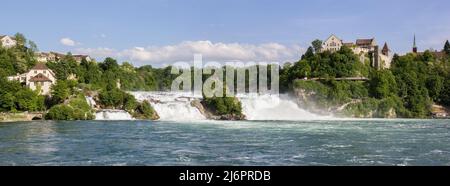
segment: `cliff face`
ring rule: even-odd
[[[319,95],[315,92],[299,88],[295,88],[293,93],[299,106],[304,109],[317,114],[327,115],[332,114],[336,116],[348,117],[357,118],[397,118],[396,110],[392,107],[384,108],[379,107],[382,103],[381,101],[372,99],[356,99],[348,100],[347,102],[338,104],[333,104],[329,102],[325,102],[321,98],[322,102],[318,101],[317,97],[322,97],[325,95]]]
[[[440,105],[432,105],[432,114],[433,118],[450,118],[450,109]]]

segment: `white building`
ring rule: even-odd
[[[9,36],[5,35],[0,35],[0,44],[2,47],[9,48],[14,47],[17,43],[17,42],[14,37]]]
[[[324,42],[323,41],[322,48],[322,52],[325,51],[329,51],[334,52],[340,50],[340,49],[343,45],[343,44],[342,40],[337,37],[338,36],[332,35]]]
[[[18,81],[24,84],[31,89],[34,90],[40,89],[40,94],[45,95],[46,95],[50,94],[51,88],[56,82],[55,74],[46,65],[42,63],[39,63],[33,67],[29,72],[15,76],[12,76],[8,77],[8,80],[13,81],[13,80]]]

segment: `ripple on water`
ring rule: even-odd
[[[337,120],[333,121],[239,121],[218,122],[212,121],[190,122],[157,122],[125,121],[107,122],[103,121],[87,122],[80,121],[72,122],[36,122],[24,124],[4,124],[0,129],[0,165],[113,165],[117,166],[128,165],[400,165],[448,165],[450,161],[449,120]]]

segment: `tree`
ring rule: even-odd
[[[304,78],[310,76],[311,72],[311,68],[307,60],[302,60],[297,63],[291,68],[290,69],[290,74],[292,75],[290,79],[290,80],[294,80],[298,78]]]
[[[305,59],[309,59],[313,57],[314,57],[314,51],[313,47],[308,47],[308,48],[304,55],[303,54],[301,58],[302,60]]]
[[[316,53],[320,52],[322,48],[322,44],[323,42],[321,40],[317,39],[312,42],[313,49],[314,47],[314,52]]]
[[[147,100],[145,100],[137,106],[135,113],[134,112],[133,117],[137,118],[138,119],[158,119],[158,117],[155,110],[154,109],[151,105]]]
[[[435,101],[440,101],[437,99],[439,99],[441,92],[444,86],[444,79],[436,74],[429,76],[426,81],[426,86],[428,90],[429,96],[431,98]]]
[[[16,33],[15,36],[14,35],[16,41],[19,46],[25,46],[25,45],[27,42],[27,40],[24,35],[20,33]]]
[[[54,104],[58,104],[64,102],[71,94],[71,90],[70,92],[69,86],[67,82],[62,80],[58,80],[56,84],[51,87],[51,93]]]
[[[448,55],[450,55],[450,44],[448,40],[447,40],[444,46],[444,52]]]
[[[103,63],[100,64],[100,66],[104,71],[108,71],[109,70],[113,71],[119,68],[119,66],[116,60],[112,58],[109,57],[105,59]]]
[[[380,99],[386,98],[392,95],[395,95],[397,91],[396,88],[396,83],[395,78],[391,72],[387,70],[382,70],[384,71],[375,71],[371,73],[371,77],[369,83],[369,94],[373,97]]]

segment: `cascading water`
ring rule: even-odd
[[[91,108],[95,108],[96,104],[95,99],[94,101],[93,97],[87,96],[85,97],[87,102]]]
[[[194,96],[190,93],[168,92],[129,92],[139,101],[148,100],[152,105],[160,117],[160,120],[179,121],[186,121],[205,120],[206,118],[201,114],[199,110],[191,105],[191,101],[197,99],[201,99],[201,96]]]
[[[94,120],[121,120],[125,121],[130,120],[134,120],[131,115],[127,112],[123,110],[102,110],[96,113],[96,119]]]
[[[309,112],[303,109],[299,108],[295,101],[291,100],[288,95],[265,95],[249,94],[244,95],[240,95],[238,96],[242,103],[243,111],[246,116],[248,120],[314,120],[325,119],[329,117],[316,115]]]

